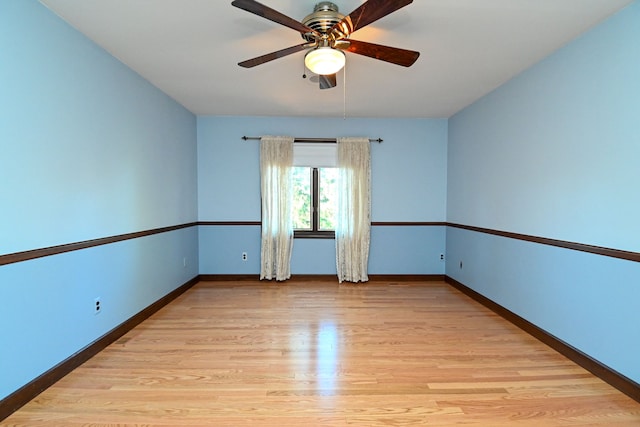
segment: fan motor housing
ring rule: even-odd
[[[338,6],[331,2],[325,1],[315,4],[314,12],[306,16],[301,22],[308,27],[322,34],[326,34],[333,26],[341,21],[344,17],[344,15],[340,14]],[[316,38],[311,34],[303,34],[302,37],[309,42],[313,42]]]

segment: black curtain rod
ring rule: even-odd
[[[309,143],[337,143],[337,138],[294,138],[294,142]],[[240,138],[245,141],[250,140],[260,140],[260,137],[252,137],[244,136]],[[383,139],[380,138],[376,139],[369,139],[370,142],[375,142],[382,143]]]

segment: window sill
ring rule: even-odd
[[[335,231],[312,231],[294,230],[294,238],[313,239],[335,239]]]

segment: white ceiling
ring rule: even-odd
[[[321,91],[316,82],[302,78],[304,53],[300,52],[250,69],[239,68],[238,62],[302,43],[298,32],[232,6],[229,0],[40,0],[69,23],[195,114],[208,115],[310,116],[337,117],[449,117],[622,8],[633,0],[419,0],[356,32],[351,37],[357,40],[420,51],[422,55],[412,67],[406,68],[354,54],[347,53],[346,85],[341,71],[336,88]],[[260,0],[266,5],[297,20],[312,12],[316,0]],[[363,0],[333,0],[346,15],[362,4]]]

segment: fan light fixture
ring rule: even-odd
[[[319,75],[331,75],[336,73],[344,67],[345,63],[345,54],[340,50],[329,47],[319,47],[308,52],[305,56],[305,66],[312,72]]]

